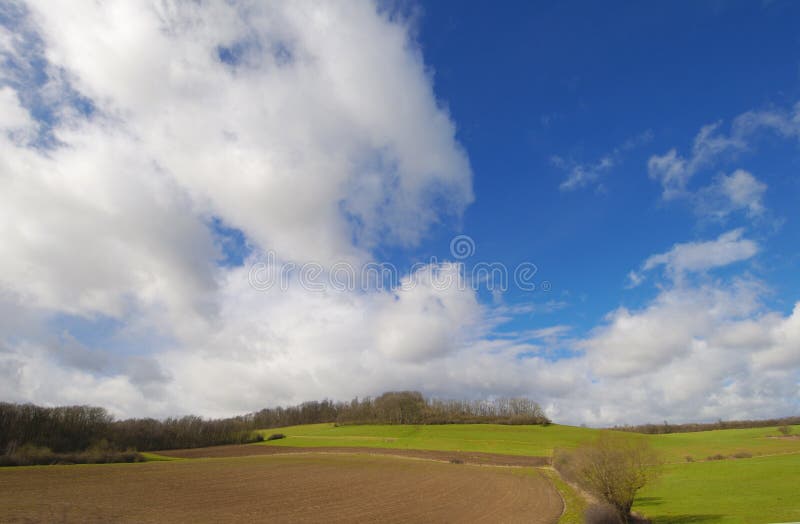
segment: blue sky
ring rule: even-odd
[[[789,2],[700,2],[642,3],[526,2],[497,5],[436,2],[421,6],[419,41],[435,80],[435,88],[460,128],[458,135],[470,155],[475,175],[476,202],[467,210],[461,229],[476,239],[478,258],[508,262],[532,260],[553,284],[553,298],[560,300],[564,292],[571,307],[558,311],[555,319],[587,330],[617,305],[641,306],[654,290],[624,290],[627,274],[651,254],[666,250],[675,243],[708,238],[736,227],[745,227],[767,247],[753,271],[773,285],[776,296],[769,298],[776,308],[789,312],[800,291],[800,279],[796,270],[800,235],[796,222],[800,183],[797,144],[768,136],[735,159],[726,159],[698,174],[692,185],[698,186],[718,172],[743,167],[756,174],[770,186],[764,199],[773,216],[756,225],[745,217],[733,216],[722,222],[700,221],[685,202],[662,202],[659,184],[647,176],[647,158],[675,148],[686,153],[701,126],[721,120],[724,129],[735,116],[753,109],[790,108],[800,97],[800,36],[796,28],[800,7]],[[572,191],[558,189],[566,174],[552,165],[554,155],[582,164],[591,164],[646,134],[651,138],[619,155],[618,164],[604,173],[598,183]],[[529,300],[528,294],[509,295],[510,300]],[[525,319],[536,324],[552,319]],[[431,247],[446,245],[446,237]]]
[[[416,389],[441,398],[478,398],[519,395],[536,399],[557,422],[599,424],[784,416],[800,410],[800,230],[796,205],[800,196],[800,6],[792,2],[681,2],[645,3],[533,2],[327,3],[204,2],[87,4],[73,7],[32,0],[0,6],[0,205],[4,243],[0,256],[0,399],[47,404],[99,403],[120,416],[227,415],[320,398],[348,399],[395,389]],[[477,265],[536,266],[533,292],[514,285],[495,293],[472,277]],[[397,267],[392,287],[359,280],[336,286],[342,268],[358,272],[377,263]],[[464,239],[475,252],[461,259],[451,247]],[[308,268],[323,282],[322,288],[305,281]]]

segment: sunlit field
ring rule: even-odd
[[[800,522],[800,452],[789,455],[772,456],[734,460],[725,460],[667,465],[660,480],[651,486],[644,489],[638,498],[634,508],[659,523],[719,522],[730,523]]]
[[[660,522],[772,522],[800,520],[800,438],[782,436],[774,427],[652,435],[616,432],[631,439],[647,439],[666,462],[660,480],[645,489],[637,499],[635,510]],[[529,456],[550,456],[556,447],[570,448],[596,437],[602,430],[559,425],[539,426],[469,425],[419,426],[389,425],[368,425],[336,426],[332,424],[316,424],[261,431],[266,436],[280,432],[287,437],[257,445],[310,448],[341,447],[470,451]],[[793,434],[800,433],[800,426],[793,426]]]

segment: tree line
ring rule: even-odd
[[[313,423],[363,424],[450,424],[461,423],[550,424],[539,404],[527,399],[515,398],[487,401],[454,401],[427,399],[418,391],[387,392],[375,398],[368,397],[347,402],[336,402],[329,400],[307,402],[294,406],[269,408],[241,416],[213,419],[190,416],[163,419],[139,418],[117,420],[103,408],[90,406],[43,407],[34,405],[0,402],[0,453],[0,463],[44,463],[61,460],[60,454],[70,454],[68,461],[114,461],[114,452],[120,452],[119,460],[130,461],[132,451],[149,451],[246,443],[264,439],[257,430]],[[75,453],[94,450],[84,457]]]
[[[490,401],[480,400],[475,401],[430,399],[415,391],[386,392],[375,398],[368,397],[347,402],[334,402],[329,400],[310,402],[287,408],[268,408],[250,415],[258,428],[268,428],[325,422],[334,422],[340,424],[443,424],[485,423],[508,424],[527,424],[538,425],[551,423],[542,409],[535,401],[524,398],[502,398]]]
[[[616,426],[610,429],[647,434],[661,434],[695,432],[725,429],[739,429],[796,425],[800,424],[800,416],[793,416],[780,418],[759,420],[750,420],[728,421],[719,420],[712,423],[701,423],[671,424],[665,421],[661,424],[650,424]]]

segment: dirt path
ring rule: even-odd
[[[418,458],[446,462],[459,461],[466,464],[505,466],[518,466],[535,467],[549,464],[549,459],[545,457],[535,457],[519,456],[474,452],[419,450],[363,447],[300,447],[257,445],[229,445],[203,448],[159,451],[159,455],[181,458],[203,458],[236,457],[262,455],[278,455],[302,453],[311,453],[385,455]]]
[[[326,522],[508,522],[555,523],[562,510],[561,498],[546,477],[532,468],[491,468],[388,456],[351,454],[347,455],[309,453],[128,464],[7,468],[0,472],[0,522]]]

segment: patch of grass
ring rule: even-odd
[[[183,460],[183,459],[176,457],[171,457],[151,452],[141,452],[140,455],[148,462],[168,461]]]
[[[558,524],[583,524],[583,516],[587,508],[587,501],[571,486],[560,477],[557,472],[552,469],[546,468],[539,469],[553,484],[559,492],[565,505],[564,511],[559,519]]]
[[[678,524],[695,523],[755,523],[800,521],[800,498],[797,493],[800,482],[800,454],[753,458],[748,460],[728,460],[674,464],[665,466],[660,480],[655,484],[645,487],[637,498],[633,509],[660,523]]]

